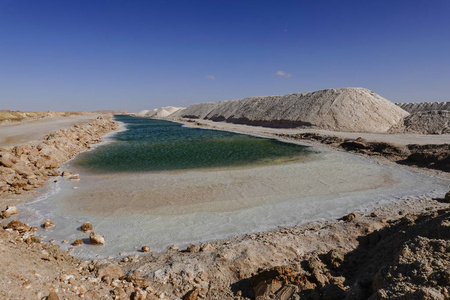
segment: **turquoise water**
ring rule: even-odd
[[[116,115],[115,119],[126,124],[127,130],[120,132],[113,137],[114,142],[100,146],[92,151],[84,153],[76,160],[75,164],[95,172],[127,172],[177,170],[257,165],[301,160],[313,153],[308,147],[289,143],[285,143],[272,139],[261,138],[221,131],[184,127],[178,123],[167,121],[121,115]]]

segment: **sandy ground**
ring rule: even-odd
[[[14,145],[21,145],[33,141],[41,139],[44,136],[60,129],[68,128],[76,124],[84,124],[96,119],[100,114],[91,114],[89,115],[80,115],[65,117],[53,117],[35,120],[28,120],[17,123],[17,122],[0,125],[0,147],[6,147]]]
[[[450,143],[450,134],[440,135],[405,134],[370,133],[343,132],[315,129],[291,128],[274,128],[236,124],[221,122],[216,122],[208,120],[195,120],[197,125],[191,122],[182,121],[189,126],[202,126],[206,128],[212,128],[216,129],[243,133],[264,136],[273,136],[276,134],[289,134],[312,133],[323,135],[334,136],[342,138],[347,138],[354,139],[361,137],[372,142],[385,142],[401,146],[411,144],[439,144]]]

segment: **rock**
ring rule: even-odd
[[[137,288],[132,294],[131,297],[132,300],[145,300],[147,297],[147,292],[142,290],[142,289]]]
[[[18,220],[14,220],[7,224],[9,225],[5,226],[10,229],[16,230],[20,232],[25,232],[30,230],[30,227],[27,225],[22,223],[22,222]]]
[[[42,227],[46,229],[54,226],[54,223],[49,219],[48,218],[42,226]]]
[[[144,252],[150,252],[150,247],[146,246],[142,246],[141,251]]]
[[[274,296],[274,293],[281,289],[285,283],[291,283],[296,286],[300,286],[302,288],[311,289],[315,287],[307,280],[303,274],[295,273],[293,272],[293,268],[289,266],[280,266],[274,268],[262,271],[253,278],[252,289],[256,299],[260,300],[267,299]]]
[[[58,161],[52,158],[47,158],[41,157],[36,160],[35,166],[39,168],[40,169],[51,169],[58,168],[60,164],[59,165]]]
[[[89,237],[90,239],[90,243],[92,244],[103,245],[105,244],[105,240],[104,236],[100,235],[101,234],[96,234],[95,232],[91,232]]]
[[[59,300],[59,298],[56,292],[50,292],[48,296],[47,295],[47,300]]]
[[[74,174],[76,175],[73,175],[67,178],[70,180],[75,181],[79,181],[80,179],[79,175],[78,174]]]
[[[291,299],[295,292],[296,293],[298,289],[295,285],[290,285],[290,284],[282,287],[276,294],[274,299],[277,300],[286,300]]]
[[[437,229],[437,237],[440,239],[450,239],[450,220],[443,220],[439,225]]]
[[[80,228],[81,230],[86,232],[87,231],[93,230],[93,225],[89,222],[85,222]]]
[[[62,177],[67,179],[68,178],[72,176],[74,174],[70,171],[66,171],[68,170],[64,171],[63,171],[61,175]]]
[[[215,250],[215,249],[210,243],[207,243],[203,244],[200,250],[202,252],[211,252]]]
[[[182,298],[184,300],[196,300],[199,294],[199,289],[197,288],[194,289],[185,294]]]
[[[15,157],[9,153],[1,153],[0,158],[0,165],[2,165],[7,168],[11,168],[17,161],[16,157]]]
[[[328,252],[326,256],[327,263],[330,267],[335,269],[339,267],[342,263],[344,260],[344,253],[338,250],[334,249]]]
[[[82,239],[76,239],[73,243],[74,246],[78,246],[83,244],[84,243]]]
[[[178,251],[179,249],[180,248],[176,245],[171,245],[166,248],[170,251]]]
[[[357,218],[357,214],[353,212],[347,215],[342,218],[345,222],[349,222]]]
[[[450,203],[450,191],[446,193],[444,199],[444,200],[446,203]]]
[[[32,169],[23,161],[19,161],[11,167],[14,171],[23,177],[28,177],[34,175],[34,173]]]
[[[196,253],[200,251],[200,246],[193,244],[191,246],[190,244],[187,248],[187,251],[192,253]]]
[[[31,242],[36,243],[40,243],[42,242],[41,238],[36,236],[33,236],[30,238]]]
[[[7,206],[5,210],[1,213],[2,218],[9,218],[10,216],[18,213],[18,209],[14,206]]]
[[[106,276],[109,276],[112,281],[113,281],[120,278],[124,276],[124,274],[122,270],[119,265],[113,264],[106,264],[108,265],[103,265],[98,268],[97,273],[97,278],[102,278]]]

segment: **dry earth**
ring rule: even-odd
[[[350,214],[341,220],[313,223],[303,226],[283,228],[263,233],[246,235],[224,240],[190,246],[185,249],[170,248],[167,252],[143,254],[97,261],[81,261],[60,250],[58,245],[45,245],[34,235],[35,229],[7,218],[1,220],[0,243],[0,298],[7,299],[78,299],[269,299],[448,299],[450,287],[450,203],[450,196],[438,195],[436,198],[426,197],[399,199],[397,203],[377,209],[373,212]],[[61,142],[71,147],[73,141],[83,140],[84,146],[73,150],[73,154],[101,140],[101,136],[115,128],[109,119],[99,119],[93,123],[64,130],[44,141],[41,150],[32,146],[19,157],[13,149],[2,150],[20,161],[29,162],[28,167],[35,172],[39,170],[32,156],[48,146],[57,149]],[[436,175],[446,176],[445,172],[436,171]],[[20,181],[26,176],[16,172]],[[367,141],[356,141],[367,146]],[[8,194],[17,190],[8,188]],[[2,211],[7,203],[2,202]],[[358,151],[363,155],[371,154]]]

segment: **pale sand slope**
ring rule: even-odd
[[[334,136],[342,138],[355,139],[359,137],[371,142],[385,142],[400,146],[411,144],[418,144],[422,145],[429,144],[441,144],[450,143],[450,134],[436,135],[410,134],[399,134],[377,133],[349,132],[341,132],[317,129],[297,128],[270,128],[258,126],[253,126],[237,124],[233,124],[224,122],[216,122],[208,120],[197,120],[193,123],[186,120],[176,120],[181,121],[188,126],[197,126],[220,130],[230,131],[261,136],[268,136],[272,137],[276,134],[286,134],[315,133],[326,136]]]
[[[259,125],[264,125],[272,127],[296,127],[301,126],[338,131],[365,132],[386,132],[392,128],[398,126],[409,113],[388,100],[367,89],[361,88],[339,88],[303,93],[299,93],[277,96],[250,97],[244,99],[207,103],[194,104],[171,115],[172,118],[193,118],[225,121],[231,123]]]
[[[100,114],[91,114],[89,115],[80,115],[65,117],[54,117],[42,119],[25,121],[18,123],[13,123],[0,125],[0,147],[5,147],[25,144],[29,142],[41,139],[44,136],[60,129],[68,128],[76,124],[84,124],[95,120]]]

